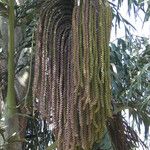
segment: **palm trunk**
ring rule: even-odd
[[[10,118],[11,117],[16,113],[16,108],[15,110],[16,105],[15,94],[14,82],[15,74],[14,57],[14,48],[15,50],[14,45],[15,45],[14,42],[14,0],[9,0],[10,11],[9,12],[9,23],[8,28],[9,40],[8,57],[8,80],[7,97],[7,114]]]
[[[15,77],[15,73],[14,56],[14,51],[15,47],[14,36],[15,31],[14,30],[14,17],[15,19],[14,12],[14,0],[9,0],[9,11],[8,34],[9,41],[8,48],[8,78],[7,95],[6,100],[5,117],[7,129],[6,132],[6,136],[9,137],[13,134],[18,132],[18,119],[16,115],[17,110],[16,109],[16,103],[15,90],[14,85]],[[15,142],[15,139],[13,139],[8,145],[6,148],[7,149],[16,150],[20,150],[19,144]]]

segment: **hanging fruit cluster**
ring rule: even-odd
[[[46,0],[41,7],[36,36],[36,48],[35,65],[33,89],[33,95],[38,101],[38,109],[40,112],[42,117],[53,122],[55,130],[55,134],[57,142],[57,146],[58,150],[91,150],[94,143],[100,141],[103,135],[106,124],[106,119],[111,116],[111,93],[109,64],[110,65],[109,43],[111,27],[111,10],[107,1],[105,0]]]

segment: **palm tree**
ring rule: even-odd
[[[148,94],[148,87],[143,78],[147,76],[147,70],[149,66],[145,61],[147,56],[148,46],[147,39],[139,37],[139,41],[133,40],[135,39],[129,32],[127,27],[132,25],[119,14],[118,10],[123,1],[118,0],[118,6],[110,2],[113,12],[113,19],[116,19],[116,23],[124,22],[126,29],[126,40],[129,39],[126,43],[124,39],[119,39],[117,44],[111,43],[111,52],[109,48],[109,37],[111,26],[111,11],[107,1],[95,0],[81,1],[55,0],[42,2],[38,1],[27,1],[22,6],[16,7],[16,26],[21,26],[25,34],[19,54],[25,48],[29,48],[27,52],[29,54],[24,58],[29,58],[26,64],[16,65],[16,73],[28,66],[30,67],[29,76],[29,82],[26,86],[27,92],[22,102],[17,104],[11,105],[10,108],[16,108],[15,105],[19,106],[19,112],[23,116],[27,116],[26,123],[22,126],[27,127],[25,138],[31,141],[36,141],[36,146],[42,149],[47,146],[48,142],[44,142],[46,137],[56,142],[48,148],[55,147],[62,149],[92,149],[121,149],[128,150],[136,147],[138,143],[142,143],[135,132],[127,123],[122,116],[121,111],[125,109],[129,109],[129,111],[138,124],[142,118],[147,134],[149,125],[148,120],[149,119],[148,102],[146,98]],[[143,41],[146,48],[143,53],[144,58],[144,62],[140,63],[141,58],[131,55],[129,56],[127,51],[131,48],[136,51],[140,48],[135,46]],[[131,6],[140,8],[147,13],[148,9],[145,11],[143,6],[143,2],[139,1],[128,1],[130,11]],[[51,135],[51,138],[48,133],[42,134],[43,127],[42,126],[43,122],[45,131],[47,131],[45,124],[54,124]],[[112,89],[110,85],[110,72],[112,77]],[[117,69],[118,73],[116,74],[113,69],[114,65]],[[148,20],[148,13],[145,14],[145,20]],[[144,85],[144,88],[140,89],[140,84]],[[32,58],[35,50],[35,60]],[[135,65],[130,65],[131,60]],[[27,137],[29,132],[32,137]],[[39,146],[41,141],[44,146]],[[141,76],[143,80],[139,83]],[[30,144],[27,141],[28,149]],[[139,77],[137,72],[141,72]],[[44,121],[40,121],[39,116]],[[19,86],[16,90],[20,91]],[[35,42],[34,39],[34,31],[35,33]],[[139,66],[144,69],[140,70]],[[38,20],[37,25],[34,24]],[[10,33],[14,37],[13,32]],[[32,68],[34,65],[34,73]],[[8,87],[10,87],[8,79]],[[41,136],[41,140],[37,139]],[[23,60],[24,56],[20,58]]]

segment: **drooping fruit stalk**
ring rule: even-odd
[[[100,141],[104,133],[106,126],[106,121],[108,117],[111,117],[111,88],[109,67],[110,68],[109,42],[111,26],[111,10],[107,1],[105,0],[82,0],[78,1],[62,0],[47,0],[41,7],[41,11],[38,24],[36,41],[37,49],[35,59],[35,66],[33,90],[33,95],[38,101],[37,105],[42,117],[54,123],[54,131],[57,142],[57,146],[58,150],[92,150],[93,144]]]

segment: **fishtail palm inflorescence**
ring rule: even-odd
[[[33,96],[39,100],[38,107],[42,117],[50,121],[51,117],[55,128],[55,135],[57,142],[57,146],[58,150],[91,150],[94,143],[100,141],[103,135],[106,125],[106,121],[108,117],[111,117],[111,87],[110,78],[109,45],[108,47],[111,28],[111,10],[107,1],[105,0],[77,0],[73,1],[67,0],[46,0],[41,7],[36,36],[36,48],[35,65],[33,89]]]

